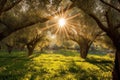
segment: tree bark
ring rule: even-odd
[[[89,50],[89,46],[86,44],[87,45],[84,44],[82,45],[80,45],[80,56],[85,59],[87,56]]]
[[[86,58],[88,53],[88,49],[82,49],[84,50],[80,50],[80,56],[85,59]]]
[[[34,50],[32,49],[28,49],[28,56],[31,56],[32,55]]]
[[[12,51],[12,47],[8,47],[8,52],[10,55]]]
[[[31,56],[33,54],[34,48],[33,46],[29,45],[27,45],[28,52],[28,56]]]
[[[11,46],[7,44],[6,43],[7,50],[10,55],[12,51],[13,50],[13,46]]]
[[[113,77],[113,80],[120,80],[120,48],[118,48],[116,49],[115,58],[114,64],[113,75],[112,73]]]

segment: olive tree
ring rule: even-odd
[[[99,27],[105,32],[106,32],[107,36],[110,36],[108,37],[112,40],[114,47],[115,45],[116,51],[115,56],[115,60],[114,64],[115,63],[113,71],[113,80],[120,80],[120,76],[119,78],[120,72],[120,30],[119,32],[120,24],[120,10],[119,8],[120,4],[120,0],[111,0],[107,1],[103,0],[71,0],[75,6],[81,9],[88,15],[95,20]],[[103,22],[103,18],[104,20],[106,22]]]
[[[62,0],[52,0],[52,2],[49,1],[51,0],[1,0],[0,3],[0,27],[1,25],[0,30],[1,28],[0,35],[0,40],[1,40],[6,37],[10,35],[12,33],[23,28],[28,27],[32,25],[38,24],[39,23],[43,23],[47,21],[52,18],[54,17],[50,15],[54,13],[51,13],[54,11],[51,10],[54,10],[55,10],[61,1]],[[51,11],[52,11],[52,12],[49,12]]]

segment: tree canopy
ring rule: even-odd
[[[44,31],[45,30],[49,30],[53,33],[57,33],[61,34],[58,36],[63,36],[60,38],[68,38],[75,41],[80,44],[80,46],[84,45],[87,45],[88,48],[92,42],[98,37],[101,32],[104,32],[109,38],[112,42],[116,50],[115,57],[115,63],[113,73],[113,80],[120,80],[120,76],[119,78],[120,72],[120,0],[0,0],[0,41],[2,40],[11,34],[19,30],[24,28],[33,26],[34,25],[39,26],[39,29]],[[59,27],[57,23],[58,19],[55,19],[55,16],[62,17],[64,17],[65,18],[67,23],[66,23],[65,27]],[[30,44],[32,44],[41,38],[39,35],[39,39],[38,39],[38,35],[36,36],[34,36],[34,40],[32,39]],[[50,25],[46,26],[48,21],[50,21]],[[45,26],[40,26],[41,24],[42,23],[46,24]],[[31,45],[27,47],[31,49],[29,50],[32,50]],[[85,46],[85,47],[83,46],[85,48],[87,47]]]

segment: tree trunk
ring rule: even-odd
[[[28,56],[31,56],[32,55],[34,50],[32,49],[28,49]]]
[[[11,54],[12,50],[13,50],[13,46],[9,46],[8,44],[7,49],[9,54]]]
[[[44,52],[44,48],[41,48],[40,52]]]
[[[33,54],[34,48],[33,46],[29,45],[27,45],[28,52],[28,56],[31,56]]]
[[[113,80],[120,80],[120,48],[118,48],[117,50],[116,48],[115,59],[114,63],[113,76]]]
[[[89,50],[89,46],[84,44],[85,45],[80,45],[80,56],[85,59],[87,56]]]

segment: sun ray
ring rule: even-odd
[[[71,28],[70,29],[72,29],[73,32],[75,32],[76,35],[78,28],[75,26],[74,25],[71,25],[69,24],[69,26],[71,26]],[[74,31],[73,30],[74,30]]]
[[[80,15],[80,13],[79,13],[75,15],[67,18],[66,20],[69,20],[74,18]]]
[[[70,21],[68,24],[76,26],[80,26],[80,24],[78,24],[75,22]]]
[[[60,28],[58,27],[55,33],[56,34],[59,32]]]
[[[58,25],[56,24],[58,23],[54,24],[41,29],[41,31],[44,31],[50,28],[56,26],[54,25]]]
[[[71,32],[73,32],[75,35],[77,31],[76,31],[78,27],[76,27],[81,25],[79,23],[78,25],[75,21],[74,23],[74,18],[78,17],[79,15],[80,17],[80,13],[77,13],[73,15],[69,15],[69,11],[71,11],[69,9],[71,5],[69,5],[65,8],[67,9],[63,9],[63,7],[60,8],[61,10],[58,9],[57,13],[54,15],[52,15],[54,20],[56,23],[56,24],[51,25],[41,30],[44,30],[42,31],[49,29],[49,28],[53,28],[54,27],[55,28],[53,32],[55,35],[59,35],[60,37],[64,37],[68,38],[69,37]]]
[[[72,4],[68,4],[67,8],[66,9],[67,12]],[[65,13],[66,13],[66,12],[65,11]]]
[[[67,27],[65,27],[65,31],[67,39],[69,37]]]
[[[73,25],[69,24],[66,25],[73,27],[71,28],[77,28]]]

